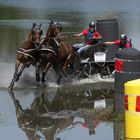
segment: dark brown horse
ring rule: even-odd
[[[41,24],[39,26],[35,23],[34,22],[30,33],[27,40],[23,43],[22,47],[17,51],[16,57],[15,70],[13,78],[8,88],[10,89],[8,90],[12,90],[14,86],[14,83],[18,81],[20,76],[21,76],[22,73],[25,68],[30,66],[31,64],[36,67],[36,66],[38,59],[38,55],[37,51],[40,44],[41,38],[42,33]]]
[[[51,48],[52,47],[47,45],[51,45],[46,43],[47,41],[45,36],[44,40],[41,41],[40,45],[40,49],[38,51],[39,63],[39,67],[37,67],[36,72],[36,78],[38,82],[41,80],[42,84],[43,83],[47,80],[45,78],[46,74],[50,67],[54,65],[56,61],[57,57],[57,55],[56,51]],[[53,29],[49,27],[48,32],[47,30],[46,36],[50,36],[51,31],[49,30],[51,29]],[[42,71],[42,75],[40,79],[40,76],[40,71]]]
[[[52,21],[51,21],[47,32],[46,35],[45,40],[44,38],[43,44],[44,44],[51,47],[51,49],[53,49],[57,54],[57,59],[55,61],[57,65],[59,62],[60,68],[59,72],[59,76],[57,80],[57,84],[60,84],[60,82],[62,78],[63,75],[67,76],[66,75],[66,71],[69,65],[71,65],[71,63],[73,63],[75,55],[75,53],[74,49],[71,44],[62,40],[61,36],[61,32],[62,28],[61,24],[57,22],[58,23],[56,23]],[[53,65],[54,67],[56,66],[54,65]]]

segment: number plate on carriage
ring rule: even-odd
[[[106,60],[106,53],[102,52],[95,52],[94,55],[94,61],[97,62],[105,62]]]

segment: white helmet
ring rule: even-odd
[[[95,29],[95,23],[94,22],[90,22],[89,25],[89,27],[94,27]]]
[[[127,40],[127,35],[125,34],[121,34],[120,37],[121,40]]]

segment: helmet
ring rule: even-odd
[[[89,25],[89,27],[95,27],[95,23],[94,22],[90,22]]]
[[[121,34],[120,37],[121,40],[127,40],[127,35],[125,34]]]

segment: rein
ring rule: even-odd
[[[37,49],[26,49],[20,48],[18,49],[24,51],[24,53],[29,52],[36,50]]]

